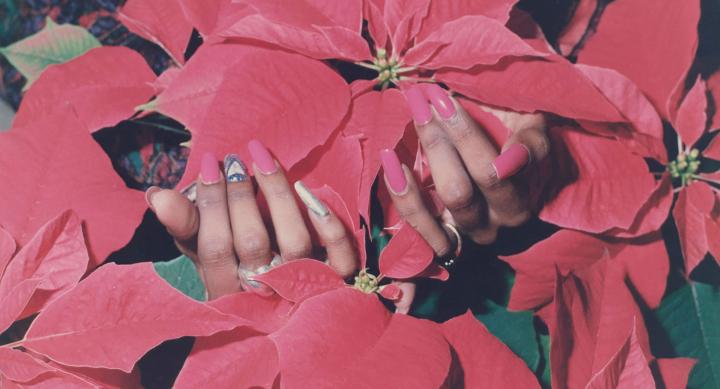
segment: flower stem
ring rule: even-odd
[[[400,76],[399,79],[401,81],[406,81],[425,82],[434,83],[436,82],[433,78],[416,77]]]
[[[716,180],[715,180],[698,175],[692,175],[692,178],[698,180],[717,185],[720,185],[720,181]]]
[[[378,66],[371,64],[363,62],[357,61],[359,62],[354,62],[354,64],[368,69],[374,70],[379,72],[380,70],[380,68]]]

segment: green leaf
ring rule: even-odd
[[[63,63],[79,56],[91,49],[101,46],[100,42],[91,34],[82,27],[67,24],[59,25],[47,18],[45,27],[37,33],[3,48],[0,48],[0,54],[4,55],[8,60],[27,80],[26,88],[36,80],[49,65]]]
[[[550,342],[551,342],[549,334],[538,334],[541,358],[541,363],[538,370],[536,370],[536,375],[538,378],[540,383],[543,388],[551,388],[551,377],[550,354]]]
[[[511,350],[525,361],[532,371],[536,371],[540,361],[539,347],[536,333],[533,322],[533,314],[529,311],[524,311],[512,312],[497,304],[491,300],[487,300],[485,304],[486,309],[484,313],[475,314],[476,318],[483,322],[490,332],[508,346]]]
[[[191,298],[200,301],[206,301],[206,291],[204,286],[191,259],[183,255],[168,262],[157,262],[153,263],[155,271],[172,286]]]
[[[664,299],[655,314],[660,326],[669,341],[676,356],[689,357],[699,359],[689,378],[688,388],[720,388],[720,290],[717,286],[696,282],[691,282],[672,293]]]

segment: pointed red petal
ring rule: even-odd
[[[638,341],[635,328],[634,326],[632,332],[623,346],[602,369],[595,373],[585,388],[590,389],[597,389],[616,388],[620,389],[651,388],[655,387],[655,382],[648,364],[648,360],[644,356]]]
[[[415,277],[424,271],[432,262],[434,255],[432,248],[413,227],[405,223],[393,237],[380,255],[379,264],[381,274],[394,279],[406,279]]]
[[[688,379],[690,373],[697,361],[689,358],[660,358],[656,360],[658,369],[664,385],[663,387],[667,389],[684,389],[687,387]]]
[[[177,64],[183,64],[185,50],[189,42],[193,27],[186,18],[180,2],[172,0],[155,0],[150,2],[139,0],[129,0],[118,13],[119,20],[132,32],[156,44],[165,50]]]
[[[436,79],[447,84],[451,89],[484,103],[522,112],[547,111],[569,118],[608,122],[622,122],[626,120],[587,77],[582,74],[575,66],[559,56],[549,56],[543,60],[508,58],[496,65],[488,66],[477,66],[467,71],[448,69],[441,69],[436,74]],[[506,87],[513,84],[513,88]]]
[[[516,355],[502,342],[493,336],[482,323],[469,312],[449,320],[442,324],[441,328],[445,337],[451,345],[457,355],[459,366],[462,370],[464,387],[471,388],[539,388],[540,386],[535,377],[523,360]]]
[[[67,209],[73,209],[82,220],[93,267],[105,260],[108,255],[128,242],[147,207],[142,192],[128,189],[114,170],[109,159],[84,126],[73,117],[70,111],[61,116],[50,116],[23,128],[15,128],[0,135],[0,182],[13,182],[14,190],[0,191],[0,203],[7,205],[0,208],[0,219],[5,227],[17,240],[21,246],[26,244],[37,230],[50,218]]]
[[[561,54],[565,56],[569,55],[574,47],[582,38],[589,26],[590,21],[597,7],[598,0],[580,0],[575,7],[572,17],[558,37],[557,41],[557,45]]]
[[[638,213],[632,225],[628,229],[617,228],[608,230],[604,235],[624,238],[639,237],[657,231],[664,222],[669,216],[673,201],[674,194],[671,180],[668,173],[665,173],[660,180],[656,184],[656,188],[650,196],[648,200]]]
[[[616,70],[633,80],[648,97],[663,118],[670,119],[674,106],[671,102],[671,96],[678,86],[682,85],[695,56],[698,40],[697,28],[700,15],[700,1],[674,0],[658,2],[648,2],[644,0],[631,0],[608,3],[595,33],[586,43],[578,58],[578,62]],[[669,28],[657,29],[657,25],[666,25],[668,20],[672,20]]]
[[[362,135],[361,145],[363,162],[359,201],[360,212],[366,222],[371,223],[369,212],[371,189],[381,165],[379,157],[381,149],[394,149],[402,137],[411,121],[411,117],[404,98],[397,89],[388,89],[382,92],[369,92],[358,97],[353,100],[352,111],[350,118],[342,130],[345,135]]]
[[[3,376],[13,381],[22,383],[29,381],[44,373],[56,371],[52,367],[34,358],[29,354],[21,351],[5,347],[0,347],[0,373]]]
[[[427,17],[423,20],[422,29],[416,37],[416,41],[422,41],[433,32],[441,28],[443,24],[447,23],[467,15],[481,15],[496,20],[502,25],[506,24],[509,18],[510,11],[517,1],[515,0],[490,0],[486,1],[464,0],[456,0],[449,2],[431,1]]]
[[[362,14],[362,5],[361,0],[344,1],[341,8],[338,3],[316,0],[301,0],[289,2],[276,0],[263,0],[261,1],[248,1],[254,12],[235,20],[230,25],[215,32],[219,37],[249,39],[270,43],[316,59],[339,58],[356,61],[370,59],[370,54],[368,46],[360,34],[360,22]],[[340,23],[349,23],[348,27]]]
[[[563,274],[586,268],[607,257],[622,264],[631,283],[647,305],[653,308],[658,305],[664,293],[666,280],[669,269],[669,259],[662,238],[658,235],[629,243],[615,243],[602,240],[587,234],[568,230],[561,230],[522,253],[501,258],[512,266],[516,273],[515,282],[508,306],[512,309],[521,310],[536,309],[552,301],[556,268]]]
[[[707,115],[706,112],[707,108],[706,87],[705,83],[699,75],[694,85],[685,97],[677,111],[676,116],[673,122],[675,128],[686,146],[692,147],[705,132],[706,128]]]
[[[252,292],[242,292],[230,294],[208,302],[209,305],[223,313],[241,318],[247,320],[252,323],[252,329],[264,333],[271,333],[282,327],[290,317],[290,313],[295,304],[276,295],[268,296],[261,296]]]
[[[327,142],[311,152],[287,173],[290,181],[302,180],[305,185],[311,188],[319,188],[326,185],[339,195],[343,203],[342,208],[334,209],[339,212],[342,219],[345,215],[342,209],[346,207],[349,218],[343,220],[348,222],[349,232],[355,232],[360,227],[358,201],[361,185],[361,178],[363,166],[363,160],[359,136],[345,136],[338,131],[334,133]]]
[[[717,160],[720,160],[720,138],[716,134],[710,143],[704,151],[703,149],[702,155],[705,157]]]
[[[149,350],[164,341],[184,336],[205,336],[250,324],[247,320],[223,314],[208,306],[187,297],[160,278],[154,271],[150,262],[126,266],[108,264],[99,268],[75,288],[64,294],[48,307],[35,319],[27,333],[23,345],[60,363],[72,366],[97,367],[115,369],[130,372],[139,358]],[[144,336],[136,336],[140,328]],[[150,294],[153,298],[147,299]]]
[[[88,131],[92,132],[114,125],[123,120],[130,118],[135,112],[135,107],[146,102],[155,92],[150,84],[157,78],[142,56],[133,50],[123,47],[103,47],[91,50],[82,56],[66,63],[52,66],[45,71],[26,93],[14,121],[15,127],[28,125],[53,113],[62,114],[72,109]]]
[[[446,377],[450,363],[450,350],[435,323],[402,315],[391,315],[375,295],[369,295],[350,288],[341,288],[316,296],[302,303],[286,326],[269,336],[277,347],[283,386],[291,387],[347,387],[348,383],[361,382],[369,387],[440,387]]]
[[[637,339],[645,358],[650,357],[648,339],[640,311],[624,282],[621,264],[605,260],[597,263],[590,267],[571,274],[566,278],[558,275],[555,297],[554,321],[550,322],[551,348],[551,363],[553,367],[552,381],[553,387],[585,387],[593,377],[601,372],[623,348],[633,328],[637,325]]]
[[[16,250],[16,245],[14,240],[10,234],[4,229],[0,225],[0,277],[2,277],[5,269],[7,265],[10,261]]]
[[[543,220],[565,227],[595,233],[600,233],[616,228],[627,230],[632,227],[638,214],[651,197],[655,190],[655,181],[643,158],[631,154],[618,142],[608,139],[582,133],[567,127],[551,129],[554,147],[550,155],[558,161],[560,171],[554,173],[554,177],[563,181],[556,195],[547,201],[539,216]],[[589,202],[593,204],[592,210],[584,205]],[[662,223],[654,226],[657,230]],[[598,213],[598,209],[608,210]],[[567,160],[568,156],[572,161]]]
[[[375,48],[386,48],[388,36],[388,32],[383,15],[384,4],[384,0],[364,0],[363,13],[364,19],[368,20],[368,30],[371,37],[375,43]]]
[[[247,329],[237,329],[235,330],[197,339],[190,354],[186,360],[173,386],[177,388],[196,388],[200,387],[217,388],[228,388],[233,387],[252,388],[257,387],[270,388],[279,372],[277,352],[273,343],[266,336],[260,336]]]
[[[529,56],[539,57],[546,55],[535,50],[496,20],[480,15],[464,16],[451,22],[445,23],[420,43],[410,49],[403,58],[403,63],[428,69],[451,68],[467,69],[479,65],[494,65],[502,58],[510,56],[514,57]],[[464,39],[456,39],[460,35]]]
[[[417,34],[420,30],[424,19],[428,12],[428,8],[431,2],[430,0],[384,0],[384,7],[383,12],[384,20],[391,38],[392,47],[395,55],[399,55],[408,47],[409,41],[416,38]]]
[[[346,285],[342,279],[337,275],[333,269],[323,262],[311,259],[301,259],[290,261],[272,269],[266,273],[253,277],[254,280],[264,283],[274,290],[277,294],[287,300],[298,303],[311,297],[333,289],[344,288]]]
[[[702,261],[709,250],[709,245],[706,232],[706,218],[712,210],[715,202],[715,197],[713,191],[707,184],[701,182],[697,182],[688,186],[683,190],[679,194],[673,210],[673,215],[680,240],[680,244],[683,254],[686,274],[690,274],[698,264]]]
[[[0,280],[0,301],[13,302],[9,304],[3,304],[6,308],[0,316],[0,331],[8,327],[13,321],[38,311],[51,302],[64,292],[75,286],[86,271],[89,259],[79,219],[73,211],[66,211],[44,225],[26,246],[22,248],[9,264]],[[37,289],[44,291],[31,300]]]
[[[157,99],[157,110],[183,123],[193,132],[193,145],[184,177],[178,187],[183,187],[195,179],[199,168],[200,156],[209,150],[217,155],[236,153],[246,162],[250,162],[246,144],[252,139],[258,139],[272,152],[284,168],[288,169],[305,157],[314,147],[324,144],[346,115],[350,96],[347,84],[323,63],[299,55],[242,45],[214,45],[201,47],[171,84]]]

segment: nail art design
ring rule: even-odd
[[[391,190],[396,194],[403,194],[407,188],[407,181],[401,164],[397,155],[393,150],[387,149],[381,151],[381,160],[384,171],[384,173]]]
[[[500,180],[507,178],[515,174],[524,168],[529,163],[530,157],[530,153],[526,146],[519,144],[514,144],[497,157],[492,164],[497,174],[497,178]]]
[[[300,181],[296,181],[294,185],[296,191],[300,198],[310,211],[320,217],[324,217],[328,215],[329,211],[327,207]]]
[[[208,185],[214,184],[220,182],[220,172],[218,167],[217,160],[214,154],[210,152],[206,152],[202,157],[201,163],[200,174],[203,184]]]
[[[224,160],[225,174],[227,182],[242,182],[248,180],[247,168],[237,155],[233,154],[228,154]]]
[[[278,168],[274,159],[270,153],[264,145],[260,141],[256,140],[251,140],[248,144],[248,149],[253,159],[255,165],[263,174],[268,175],[276,172]]]

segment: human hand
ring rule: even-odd
[[[272,242],[258,207],[254,185],[245,165],[235,155],[228,155],[224,161],[224,174],[219,169],[217,160],[211,152],[204,155],[201,162],[201,171],[196,184],[196,203],[192,202],[176,190],[151,188],[145,193],[148,204],[173,237],[179,249],[193,260],[206,287],[209,300],[247,288],[260,293],[270,293],[263,285],[246,279],[253,274],[266,271],[279,262],[309,257],[313,250],[310,233],[305,223],[294,194],[279,164],[259,141],[250,141],[248,148],[252,156],[254,177],[267,202],[274,230],[275,242]],[[327,263],[343,278],[350,276],[358,266],[358,252],[340,219],[303,185],[298,181],[294,187],[308,209],[309,219],[327,252]],[[273,255],[273,248],[279,249],[279,256]]]

